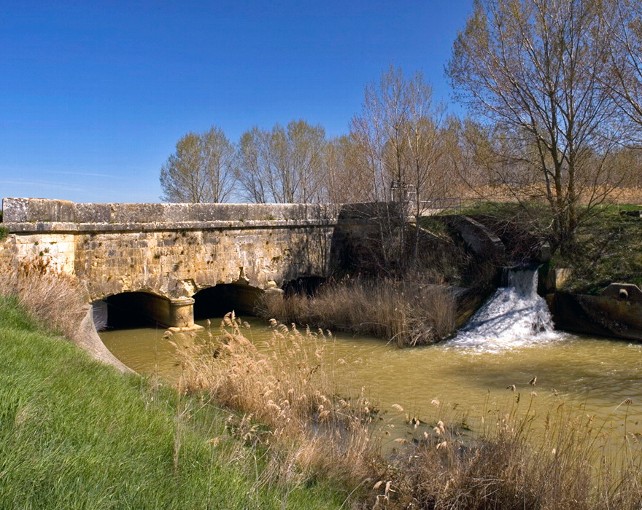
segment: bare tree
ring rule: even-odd
[[[244,133],[241,137],[238,156],[239,160],[239,165],[237,168],[237,177],[245,196],[245,198],[255,203],[264,203],[268,202],[270,198],[268,184],[271,178],[269,171],[268,157],[267,149],[269,145],[268,134],[255,127]]]
[[[171,155],[161,169],[160,181],[163,192],[162,200],[176,202],[224,202],[229,198],[234,186],[234,166],[235,150],[233,146],[228,140],[221,129],[214,127],[202,134],[188,133],[177,142],[175,153]]]
[[[329,203],[355,203],[372,201],[374,198],[371,193],[372,189],[369,172],[362,161],[363,154],[356,142],[351,136],[343,135],[327,142],[324,157],[325,166],[324,175],[324,195]]]
[[[382,76],[379,82],[366,87],[362,112],[351,120],[351,137],[361,156],[361,167],[370,174],[370,195],[374,200],[386,201],[392,199],[402,202],[412,198],[416,215],[420,214],[422,200],[428,200],[443,193],[443,175],[438,164],[443,154],[444,145],[441,140],[440,132],[442,128],[444,108],[433,101],[431,88],[424,80],[421,73],[406,79],[401,69],[392,67]],[[393,251],[402,250],[405,243],[404,230],[400,229],[398,247]],[[384,229],[383,238],[388,238],[392,235]],[[400,256],[398,251],[394,256]]]
[[[289,122],[286,128],[276,124],[270,132],[254,128],[242,135],[239,153],[239,163],[238,176],[247,198],[256,202],[319,202],[323,194],[323,156],[326,142],[324,129],[320,126],[313,126],[302,120]]]
[[[371,176],[371,194],[374,199],[383,201],[388,200],[390,181],[394,179],[400,182],[406,179],[402,161],[403,147],[405,140],[402,126],[407,116],[408,106],[404,93],[405,84],[401,70],[391,67],[381,78],[379,83],[368,85],[365,90],[365,97],[361,114],[353,117],[351,124],[351,135],[357,146],[361,149],[363,164],[369,171]]]
[[[462,119],[452,116],[447,119],[441,134],[445,154],[440,164],[446,167],[442,174],[448,177],[448,193],[449,197],[488,199],[488,190],[493,184],[493,175],[494,165],[489,165],[487,156],[491,142],[491,128],[481,125],[466,117]]]
[[[372,198],[380,200],[388,200],[390,195],[390,185],[393,180],[398,186],[411,186],[416,190],[418,198],[430,199],[438,186],[438,171],[437,164],[443,153],[443,145],[440,141],[440,131],[443,126],[444,108],[432,100],[432,89],[424,80],[421,73],[406,79],[401,69],[391,67],[381,78],[379,82],[366,87],[362,113],[353,117],[351,125],[351,137],[362,153],[362,165],[367,168],[371,176]]]
[[[612,93],[615,100],[629,118],[636,125],[638,133],[642,127],[642,6],[638,0],[613,0],[611,9],[606,14],[605,21],[612,26],[611,48],[612,70],[616,81],[607,81],[605,84]]]
[[[431,96],[431,89],[420,81],[415,80],[409,84],[410,88],[408,119],[404,126],[404,133],[406,140],[404,155],[406,182],[414,187],[415,209],[417,215],[421,214],[422,202],[444,197],[446,193],[447,181],[447,176],[443,171],[443,161],[446,148],[443,121],[443,107],[434,105]]]
[[[546,200],[553,217],[552,241],[563,250],[570,245],[583,215],[606,198],[613,189],[609,174],[608,155],[622,138],[622,116],[604,84],[610,82],[609,41],[613,31],[605,21],[605,2],[597,0],[476,0],[473,13],[456,39],[448,72],[458,96],[477,117],[493,124],[492,148],[505,168],[519,168],[518,174],[504,180],[517,196],[532,198],[539,195]]]

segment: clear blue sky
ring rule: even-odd
[[[201,132],[216,124],[234,141],[252,125],[267,128],[299,118],[324,126],[329,136],[347,133],[351,117],[361,109],[364,86],[376,80],[392,63],[409,75],[420,70],[433,86],[436,97],[449,103],[450,91],[444,72],[454,39],[472,8],[472,0],[393,1],[389,0],[259,1],[58,1],[40,2],[0,0],[0,197],[39,197],[91,202],[159,202],[159,171],[180,137],[189,131]]]

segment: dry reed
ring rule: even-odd
[[[517,393],[509,410],[484,411],[475,432],[461,425],[463,420],[449,415],[439,403],[438,417],[431,427],[417,419],[404,419],[419,441],[395,440],[399,448],[391,457],[381,452],[385,424],[362,393],[352,400],[339,398],[328,374],[335,368],[325,365],[332,339],[320,333],[303,332],[273,322],[274,336],[265,348],[258,349],[243,333],[239,321],[228,314],[219,335],[210,334],[210,340],[183,349],[184,390],[208,395],[212,401],[238,411],[243,418],[230,418],[228,429],[233,435],[265,452],[261,483],[280,481],[303,484],[318,479],[331,479],[354,491],[352,503],[372,508],[497,509],[540,509],[639,508],[642,498],[642,459],[638,437],[625,432],[625,449],[614,452],[603,426],[581,413],[568,412],[562,403],[546,417],[535,416],[530,406],[536,394],[525,400]],[[624,401],[627,413],[631,402]],[[400,405],[391,407],[403,413]]]
[[[424,283],[420,279],[410,278],[403,280],[386,279],[370,280],[355,278],[323,286],[316,295],[310,298],[300,295],[293,295],[282,299],[278,296],[266,296],[259,307],[260,314],[266,317],[276,317],[283,322],[305,324],[325,329],[336,329],[357,334],[371,335],[384,338],[401,347],[431,344],[446,337],[454,331],[456,302],[448,287]]]
[[[50,266],[47,259],[37,257],[33,259],[17,263],[11,260],[7,254],[0,252],[0,294],[15,297],[23,308],[40,324],[50,330],[76,342],[79,331],[79,325],[87,313],[87,304],[86,293],[76,278],[56,270]]]
[[[592,417],[575,411],[569,411],[561,404],[544,418],[538,418],[529,408],[523,413],[517,404],[507,411],[487,411],[481,420],[480,431],[473,436],[459,426],[460,420],[443,418],[424,434],[424,440],[405,456],[399,458],[394,468],[379,481],[390,481],[387,495],[381,483],[376,489],[376,498],[386,503],[386,508],[483,509],[587,509],[602,508],[639,509],[642,502],[642,462],[639,439],[629,435],[618,449],[614,451],[614,438],[605,433],[605,424],[596,423]]]
[[[327,371],[324,367],[324,352],[333,339],[320,333],[302,332],[273,322],[274,329],[269,348],[264,351],[259,349],[241,333],[241,322],[229,313],[225,318],[218,335],[210,334],[210,341],[180,347],[183,370],[182,387],[190,393],[205,393],[214,401],[240,412],[244,418],[231,420],[230,429],[246,442],[262,445],[270,450],[269,465],[265,471],[273,480],[299,483],[320,476],[338,481],[347,486],[358,486],[371,470],[370,464],[376,456],[369,426],[373,416],[371,406],[361,394],[353,399],[337,397]],[[251,424],[257,422],[268,426],[268,432]]]

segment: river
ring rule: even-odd
[[[452,420],[476,422],[487,412],[514,409],[517,402],[532,413],[542,416],[562,408],[577,416],[590,416],[617,436],[621,430],[637,438],[642,437],[642,344],[572,335],[555,331],[544,301],[535,293],[536,277],[533,272],[518,271],[510,275],[508,287],[500,288],[454,339],[435,345],[417,348],[399,349],[379,339],[338,334],[326,342],[326,369],[332,372],[339,392],[356,393],[365,388],[366,395],[382,409],[392,413],[401,406],[404,414],[429,422],[444,416]],[[169,381],[176,381],[180,372],[173,345],[165,338],[163,329],[143,328],[131,330],[104,331],[99,334],[107,347],[124,363],[141,374],[156,375]],[[273,332],[266,322],[247,316],[250,327],[244,333],[261,348],[269,348]],[[219,319],[212,318],[212,329],[216,329]]]
[[[623,416],[628,412],[628,432],[642,435],[642,345],[616,341],[567,335],[555,341],[500,350],[483,350],[458,346],[453,343],[408,349],[399,349],[378,339],[337,335],[326,350],[328,367],[334,372],[338,389],[348,392],[357,392],[364,386],[368,396],[383,410],[392,411],[392,404],[399,404],[405,412],[424,420],[434,420],[437,414],[468,416],[473,420],[493,408],[502,407],[508,409],[520,394],[523,401],[532,400],[532,410],[542,415],[564,403],[567,409],[595,416],[596,420],[614,428],[623,427]],[[139,373],[159,376],[169,381],[176,381],[181,369],[176,363],[174,347],[163,336],[164,330],[150,328],[101,332],[105,344],[120,360]],[[271,342],[272,331],[262,320],[247,317],[252,328],[244,332],[258,345]],[[632,406],[621,405],[627,398],[632,400]],[[535,387],[529,384],[533,377],[537,377]]]

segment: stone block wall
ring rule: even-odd
[[[219,284],[237,282],[263,289],[273,280],[279,284],[303,274],[324,275],[328,272],[330,245],[337,213],[335,206],[295,204],[82,204],[57,200],[9,198],[3,200],[4,222],[11,233],[10,243],[16,260],[27,260],[40,257],[48,261],[52,268],[78,276],[86,285],[91,301],[124,292],[141,291],[172,299],[191,296],[199,290]]]
[[[128,291],[145,291],[170,298],[189,297],[199,290],[219,284],[239,282],[263,289],[272,280],[280,283],[301,274],[326,274],[331,229],[290,228],[286,229],[258,229],[246,230],[232,229],[188,231],[128,232],[75,235],[74,273],[87,284],[89,293],[93,300]]]

